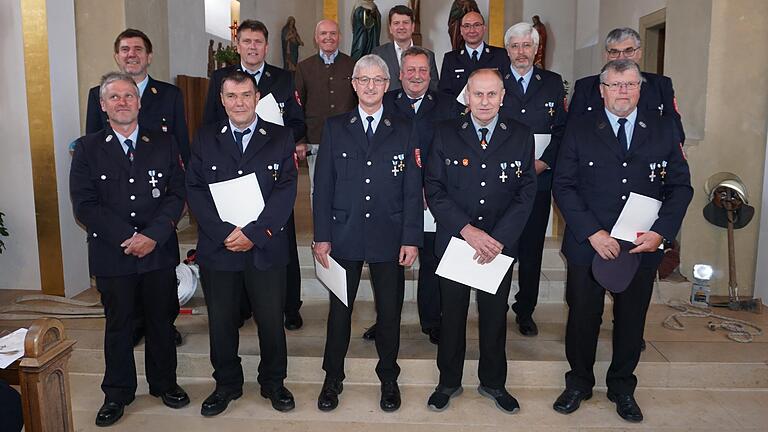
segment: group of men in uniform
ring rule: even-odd
[[[299,160],[307,159],[310,168],[314,230],[313,256],[322,266],[329,267],[332,259],[346,271],[348,307],[331,294],[323,368],[326,374],[316,405],[324,412],[337,408],[343,390],[344,360],[349,346],[353,306],[364,264],[370,268],[377,318],[364,337],[375,340],[382,411],[396,411],[401,405],[398,358],[405,269],[419,259],[418,305],[421,329],[438,348],[439,383],[426,402],[430,409],[442,412],[461,391],[470,287],[434,274],[451,238],[466,240],[481,265],[504,253],[519,262],[519,289],[512,307],[520,334],[536,336],[535,310],[545,235],[553,194],[566,222],[563,252],[569,262],[565,296],[570,307],[565,348],[571,369],[566,375],[566,389],[554,403],[554,409],[567,415],[592,396],[594,359],[606,288],[596,282],[590,266],[595,256],[609,261],[624,253],[643,253],[641,265],[626,291],[614,294],[614,357],[608,373],[608,396],[623,419],[640,422],[643,415],[633,396],[644,324],[662,239],[674,239],[692,194],[682,145],[684,137],[669,78],[639,72],[640,38],[632,29],[614,29],[606,40],[606,65],[599,75],[578,80],[569,113],[562,77],[532,65],[540,37],[530,23],[517,23],[506,32],[504,49],[484,43],[485,22],[481,14],[469,11],[460,22],[465,45],[444,55],[439,81],[433,52],[413,44],[413,11],[398,5],[388,13],[392,41],[356,62],[339,50],[341,36],[336,22],[322,19],[314,31],[319,53],[300,62],[295,75],[266,63],[269,30],[258,20],[243,20],[235,38],[241,63],[215,71],[211,79],[202,126],[189,146],[179,89],[148,77],[152,43],[141,31],[128,29],[115,39],[115,59],[122,72],[108,73],[90,93],[86,135],[75,145],[70,184],[75,215],[88,231],[89,261],[106,313],[104,400],[95,420],[100,427],[116,423],[133,399],[137,386],[132,344],[142,332],[146,337],[146,374],[151,393],[173,409],[188,405],[189,397],[176,382],[175,318],[179,311],[173,270],[180,260],[175,227],[187,204],[198,223],[198,260],[208,313],[214,389],[201,405],[201,415],[216,416],[243,393],[244,376],[238,353],[239,329],[250,316],[257,324],[261,356],[258,373],[261,394],[280,412],[295,408],[293,394],[283,385],[288,372],[285,330],[301,328],[300,280],[293,213]],[[478,392],[507,414],[520,410],[519,402],[506,390],[506,321],[514,264],[494,294],[478,291],[480,351]],[[255,174],[265,205],[257,219],[241,227],[221,220],[210,190],[211,184]],[[608,234],[631,191],[661,200],[658,222],[631,245],[621,245]],[[260,99],[271,94],[279,106],[285,126],[269,123],[254,113]],[[537,157],[534,134],[549,134],[549,146]],[[435,217],[436,232],[424,232],[424,212]]]

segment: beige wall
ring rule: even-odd
[[[163,81],[169,81],[170,77],[169,55],[168,6],[167,0],[125,0],[125,28],[135,28],[144,31],[153,43],[153,59],[148,73],[154,78]],[[119,32],[113,30],[112,43]]]

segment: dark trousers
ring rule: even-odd
[[[106,366],[102,386],[106,401],[127,403],[133,400],[137,386],[136,369],[133,352],[133,325],[137,292],[142,300],[144,312],[145,342],[145,371],[151,394],[161,394],[176,384],[176,368],[177,362],[173,331],[173,322],[179,310],[176,282],[175,268],[169,268],[146,273],[117,277],[96,277],[96,283],[106,315],[105,326],[104,353]]]
[[[537,304],[544,245],[551,205],[551,190],[537,192],[531,213],[520,237],[518,249],[519,264],[518,271],[519,290],[515,297],[515,301],[512,308],[518,317],[531,317]]]
[[[289,244],[289,260],[287,268],[287,283],[286,298],[284,310],[287,312],[297,312],[300,308],[302,304],[301,297],[301,276],[297,245],[296,229],[295,225],[294,214],[292,211],[286,227]]]
[[[435,240],[436,234],[433,232],[424,232],[424,246],[419,249],[419,272],[417,292],[417,301],[419,318],[422,330],[426,330],[440,327],[440,319],[441,315],[440,304],[440,297],[439,278],[435,273],[440,260],[435,254]]]
[[[567,266],[566,298],[569,310],[566,332],[566,355],[571,368],[566,374],[566,387],[583,391],[591,391],[595,383],[593,368],[604,305],[605,289],[594,280],[590,266],[571,265]],[[607,373],[606,380],[608,391],[617,394],[633,394],[637,384],[637,378],[633,373],[639,361],[643,328],[652,293],[656,268],[640,267],[626,291],[613,295],[613,308],[614,322],[612,344],[613,348],[611,364]]]
[[[400,337],[400,323],[404,292],[404,268],[396,262],[383,262],[381,263],[369,263],[369,267],[377,315],[375,344],[379,358],[376,368],[377,375],[382,382],[397,380],[400,370],[397,361]],[[348,308],[334,295],[330,293],[330,303],[326,341],[323,365],[327,378],[341,381],[345,378],[344,369],[344,360],[349,346],[351,327],[351,319],[364,261],[352,261],[334,258],[346,271],[348,304]]]
[[[0,431],[9,432],[20,432],[23,427],[23,414],[20,394],[13,388],[4,381],[0,380]]]
[[[143,301],[140,293],[137,289],[135,302],[136,303],[134,307],[134,318],[133,322],[134,328],[134,333],[143,336],[145,332],[144,323],[145,319],[144,314]],[[173,318],[174,323],[178,315],[178,311]],[[174,327],[175,330],[175,324]]]
[[[479,346],[480,354],[478,374],[481,385],[495,389],[505,388],[507,372],[506,351],[506,318],[509,307],[508,302],[514,265],[512,265],[502,281],[496,295],[477,290],[476,296],[479,318]],[[466,324],[471,290],[469,286],[440,277],[441,305],[443,314],[441,322],[441,335],[438,347],[437,363],[440,373],[439,384],[448,387],[456,387],[461,385],[466,348]]]
[[[273,389],[282,385],[287,373],[287,357],[285,331],[283,327],[283,311],[285,299],[285,266],[261,271],[249,265],[246,270],[233,272],[214,270],[201,265],[201,280],[208,312],[211,363],[214,369],[213,377],[216,382],[216,390],[229,393],[241,390],[244,382],[241,360],[238,354],[239,345],[240,305],[245,302],[250,306],[258,331],[260,358],[257,378],[262,388]]]

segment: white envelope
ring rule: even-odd
[[[424,225],[423,232],[436,232],[436,220],[431,212],[428,208],[424,210]]]
[[[662,202],[646,196],[632,192],[626,202],[619,217],[616,222],[611,231],[610,236],[616,239],[632,242],[638,237],[638,233],[649,231],[654,223],[658,218],[658,213],[661,207]],[[660,244],[659,249],[664,249]]]
[[[480,265],[473,258],[475,251],[466,241],[452,237],[446,250],[437,268],[436,274],[446,278],[495,295],[502,280],[513,263],[515,259],[499,253],[492,262]]]
[[[25,339],[28,329],[24,328],[20,328],[12,333],[1,338],[0,339],[0,369],[5,369],[15,361],[23,356],[25,352],[24,345]]]
[[[284,126],[284,123],[280,108],[273,95],[269,93],[258,101],[256,108],[256,112],[259,118],[269,122]]]
[[[314,262],[316,274],[318,278],[344,305],[348,307],[346,270],[341,266],[329,255],[328,258],[330,264],[328,269],[324,268],[315,258]]]
[[[252,221],[256,221],[266,205],[265,204],[255,172],[247,175],[230,180],[209,184],[209,188],[211,192],[217,211],[221,220],[242,228]]]
[[[535,144],[535,159],[539,160],[550,143],[551,139],[551,134],[534,134]]]

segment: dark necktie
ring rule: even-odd
[[[366,119],[368,123],[366,133],[368,144],[371,144],[373,140],[374,136],[373,126],[372,123],[375,117],[371,116],[367,116]]]
[[[125,139],[124,144],[127,148],[126,155],[128,158],[130,163],[133,164],[134,160],[135,152],[135,148],[131,139]]]
[[[260,73],[261,75],[261,70],[259,70],[252,74],[248,73],[250,72],[245,72],[252,76],[257,83],[258,84]]]
[[[618,142],[621,148],[623,153],[626,153],[628,149],[628,142],[626,133],[625,128],[625,124],[629,121],[625,118],[619,118],[618,120],[619,126],[618,130],[617,135]]]
[[[413,99],[409,97],[406,99],[408,99],[410,106],[413,110],[415,114],[416,110],[416,106],[417,102],[421,100],[423,98],[419,98]]]
[[[522,77],[520,77],[517,82],[518,84],[518,88],[521,95],[524,95],[525,93],[525,88],[523,84],[524,80],[524,78]]]
[[[472,61],[476,63],[479,61],[479,55],[478,50],[474,50],[471,57]]]
[[[235,140],[241,155],[244,154],[243,140],[244,136],[250,134],[250,129],[247,129],[241,132],[239,131],[234,131]]]
[[[480,144],[484,151],[487,147],[488,143],[487,139],[487,135],[489,131],[489,129],[484,127],[485,128],[481,128],[478,130],[482,133],[481,134]]]

